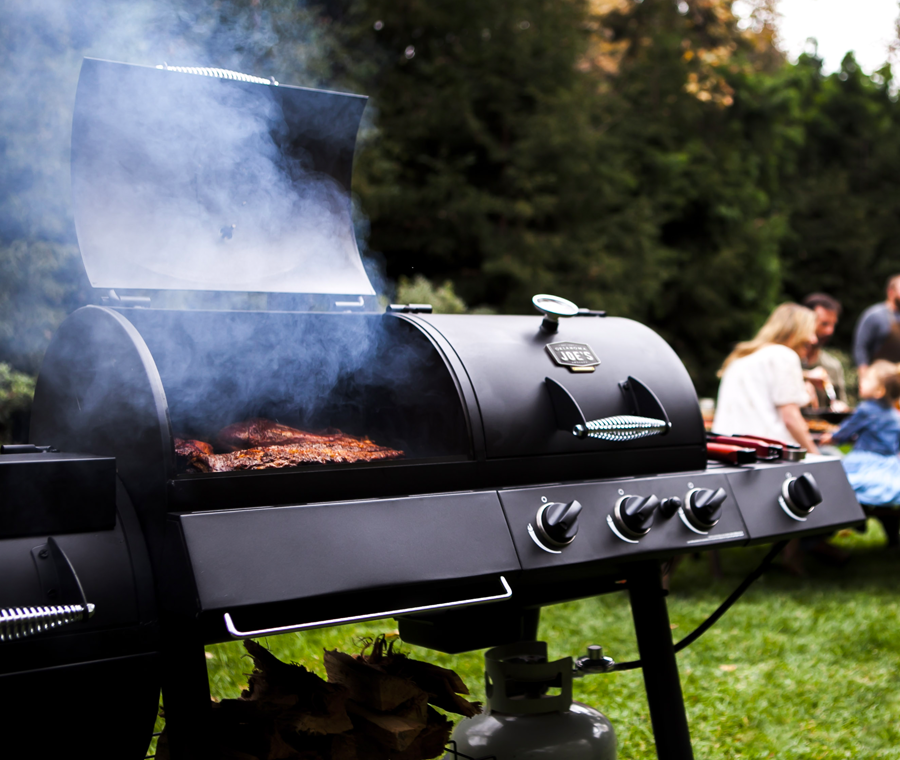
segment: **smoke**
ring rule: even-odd
[[[297,3],[227,0],[198,9],[187,1],[40,0],[0,7],[0,39],[6,76],[0,80],[0,239],[41,238],[63,243],[75,241],[74,218],[92,284],[101,288],[319,293],[326,310],[336,300],[323,295],[374,294],[367,273],[380,292],[388,286],[375,256],[361,263],[356,240],[364,252],[369,222],[349,193],[352,139],[360,118],[361,100],[257,83],[240,83],[158,69],[158,65],[218,67],[290,84],[323,87],[320,49],[328,45],[312,14]],[[258,414],[308,428],[335,426],[412,450],[443,454],[454,438],[447,430],[464,431],[455,388],[433,345],[405,322],[373,315],[330,315],[137,309],[125,312],[146,340],[163,381],[170,419],[177,432],[211,438],[220,427]],[[53,375],[44,384],[61,387],[61,398],[74,398],[52,412],[47,437],[67,426],[78,445],[91,449],[95,430],[115,437],[126,450],[140,420],[159,420],[151,409],[130,408],[143,372],[122,370],[128,349],[116,328],[94,329],[82,313],[83,332],[56,345],[48,359]],[[84,58],[140,63],[140,67],[87,62],[81,85],[77,80]],[[405,440],[411,429],[418,430],[419,445]]]
[[[37,238],[74,242],[68,170],[71,118],[81,58],[84,54],[156,64],[164,53],[198,47],[195,43],[167,34],[165,19],[174,8],[149,2],[104,2],[95,0],[73,3],[62,0],[37,0],[31,3],[0,3],[0,57],[4,74],[0,81],[0,131],[3,160],[0,164],[0,235],[6,239]]]
[[[220,428],[255,417],[264,417],[307,430],[335,428],[405,450],[411,456],[459,453],[469,448],[458,440],[464,432],[457,391],[442,359],[426,337],[403,320],[371,314],[330,314],[238,311],[185,313],[166,310],[137,310],[127,315],[149,346],[168,398],[168,416],[176,435],[213,442]],[[142,376],[118,370],[115,360],[99,350],[100,362],[109,361],[111,370],[91,374],[92,391],[81,394],[77,415],[91,407],[101,416],[110,406],[110,398],[122,397],[121,384]],[[120,429],[124,438],[130,435],[127,424],[81,424],[80,428]],[[84,348],[73,344],[59,350],[73,353],[67,364],[78,362]],[[155,414],[137,414],[136,418],[153,419]],[[116,388],[109,391],[110,375]]]
[[[8,239],[27,237],[72,241],[69,176],[69,134],[78,73],[82,56],[150,65],[216,66],[305,85],[316,84],[309,69],[320,34],[309,13],[292,3],[226,2],[200,8],[186,2],[115,2],[91,0],[75,4],[61,0],[40,0],[32,4],[5,4],[0,13],[6,74],[0,87],[4,164],[0,181],[0,237]],[[211,199],[213,208],[182,209],[169,224],[186,234],[185,242],[194,242],[183,221],[193,212],[211,213],[236,201],[245,213],[245,224],[271,229],[272,246],[291,237],[283,228],[293,216],[310,216],[309,205],[334,206],[334,199],[311,203],[308,182],[304,197],[285,200],[284,183],[272,166],[277,160],[267,133],[280,116],[265,98],[219,88],[223,96],[217,103],[210,88],[198,91],[201,99],[186,103],[159,87],[155,92],[130,93],[145,115],[157,106],[158,122],[122,125],[142,130],[145,141],[157,137],[150,131],[168,121],[168,144],[147,144],[147,162],[161,169],[166,180],[185,183],[170,170],[180,163],[184,169],[207,166],[206,176],[194,176],[193,181],[207,184],[207,196],[226,169],[221,158],[241,150],[240,178],[233,170],[221,189],[231,196]],[[273,210],[266,219],[258,211],[246,214],[246,189]],[[294,223],[294,228],[317,228],[322,236],[330,222],[323,217]],[[108,221],[128,217],[119,213],[105,219],[107,237],[126,236],[128,231],[112,229]],[[132,182],[130,193],[117,196],[119,204],[141,200]],[[197,266],[209,277],[211,256],[200,254]],[[290,39],[280,39],[275,27],[289,22]],[[122,97],[117,118],[130,105]],[[218,251],[225,259],[234,258],[232,250]],[[321,246],[319,239],[300,247]],[[184,130],[170,123],[176,116]],[[218,272],[231,269],[226,260]],[[318,195],[330,194],[322,186]]]
[[[0,3],[0,62],[5,76],[0,77],[0,257],[5,257],[11,241],[45,241],[55,246],[56,272],[43,263],[40,268],[53,285],[17,286],[15,321],[0,308],[0,317],[12,339],[0,341],[0,358],[12,358],[21,366],[34,367],[49,336],[45,315],[70,311],[91,297],[74,246],[76,239],[70,170],[70,137],[78,76],[83,56],[147,65],[220,67],[293,84],[315,87],[334,86],[327,76],[331,33],[312,10],[293,0],[226,0],[212,4],[150,0],[37,0],[27,3]],[[97,224],[109,250],[134,250],[136,238],[163,262],[156,269],[177,264],[187,280],[204,280],[208,287],[266,290],[286,289],[284,271],[303,268],[291,260],[295,249],[322,251],[339,239],[337,260],[357,262],[351,226],[359,236],[368,226],[355,207],[351,224],[343,188],[336,187],[325,173],[308,180],[301,192],[282,193],[285,176],[295,180],[303,158],[286,167],[272,152],[272,143],[279,141],[277,115],[266,102],[261,112],[235,125],[215,111],[226,103],[198,103],[193,116],[207,124],[178,156],[169,144],[156,158],[168,165],[170,180],[189,184],[188,163],[176,165],[190,147],[193,159],[212,158],[212,176],[195,171],[194,178],[207,197],[194,199],[193,218],[182,203],[167,223],[154,225],[119,214],[114,224],[109,213]],[[226,169],[229,152],[253,156],[239,165],[257,203],[253,213],[235,175],[215,186]],[[124,183],[115,203],[153,201],[161,213],[167,212],[165,195]],[[347,291],[317,270],[329,259],[324,255],[309,257],[304,265],[313,278],[308,290]],[[256,277],[262,269],[247,241],[264,238],[274,263],[269,281]],[[368,256],[364,239],[358,239],[366,270],[380,292],[387,288],[377,256]],[[152,247],[164,232],[183,245]],[[360,265],[350,265],[357,283],[366,280]],[[184,251],[188,242],[194,246],[190,266]],[[19,335],[45,336],[26,343]],[[195,219],[207,215],[202,226]]]

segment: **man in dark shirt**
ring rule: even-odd
[[[853,343],[853,359],[862,375],[875,359],[883,359],[893,362],[900,362],[900,275],[893,275],[887,282],[886,300],[870,307],[863,312],[856,325]]]

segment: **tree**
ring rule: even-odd
[[[824,76],[819,58],[803,55],[792,73],[802,97],[802,125],[804,137],[789,188],[787,184],[790,232],[782,247],[786,293],[798,300],[812,291],[827,291],[842,300],[846,317],[840,322],[834,339],[841,347],[849,347],[854,321],[864,308],[883,298],[886,277],[900,272],[900,105],[891,91],[891,72],[887,66],[873,78],[864,74],[849,53],[839,72]]]
[[[383,67],[363,78],[377,114],[378,142],[370,144],[359,161],[355,185],[371,221],[372,247],[385,253],[392,276],[421,273],[433,278],[452,277],[465,300],[517,311],[529,308],[531,294],[548,289],[578,297],[586,305],[604,304],[626,310],[643,297],[621,273],[642,261],[651,281],[666,267],[647,233],[651,227],[646,204],[622,202],[632,193],[632,180],[618,144],[596,120],[595,81],[576,68],[588,40],[583,2],[521,2],[476,3],[368,3],[358,15],[354,46],[376,52],[368,59],[384,61]]]
[[[67,314],[89,299],[90,288],[77,251],[74,247],[51,242],[19,240],[0,247],[0,355],[15,367],[32,374],[38,371],[43,353],[57,326]]]
[[[785,141],[776,139],[778,115],[772,107],[749,105],[768,94],[761,70],[778,58],[753,33],[740,31],[727,1],[703,0],[677,5],[669,0],[575,2],[389,3],[369,0],[352,20],[354,45],[384,63],[363,77],[376,109],[379,141],[371,143],[359,162],[356,187],[371,221],[371,245],[384,254],[393,277],[422,273],[431,278],[451,278],[465,300],[511,311],[527,311],[534,292],[556,292],[584,305],[651,322],[672,342],[703,389],[710,389],[714,369],[735,341],[747,336],[775,303],[780,283],[778,244],[787,227],[767,187]],[[751,111],[755,121],[744,125],[740,116]]]

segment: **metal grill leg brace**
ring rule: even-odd
[[[664,591],[661,582],[660,568],[658,562],[636,563],[627,578],[633,617],[656,747],[659,760],[694,760],[676,660]]]

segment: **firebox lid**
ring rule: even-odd
[[[231,73],[197,69],[192,73],[85,58],[77,89],[72,135],[72,181],[76,230],[85,267],[93,287],[128,290],[226,291],[374,296],[357,247],[351,215],[350,184],[356,135],[367,97],[282,85],[251,77],[246,81],[223,78]]]

